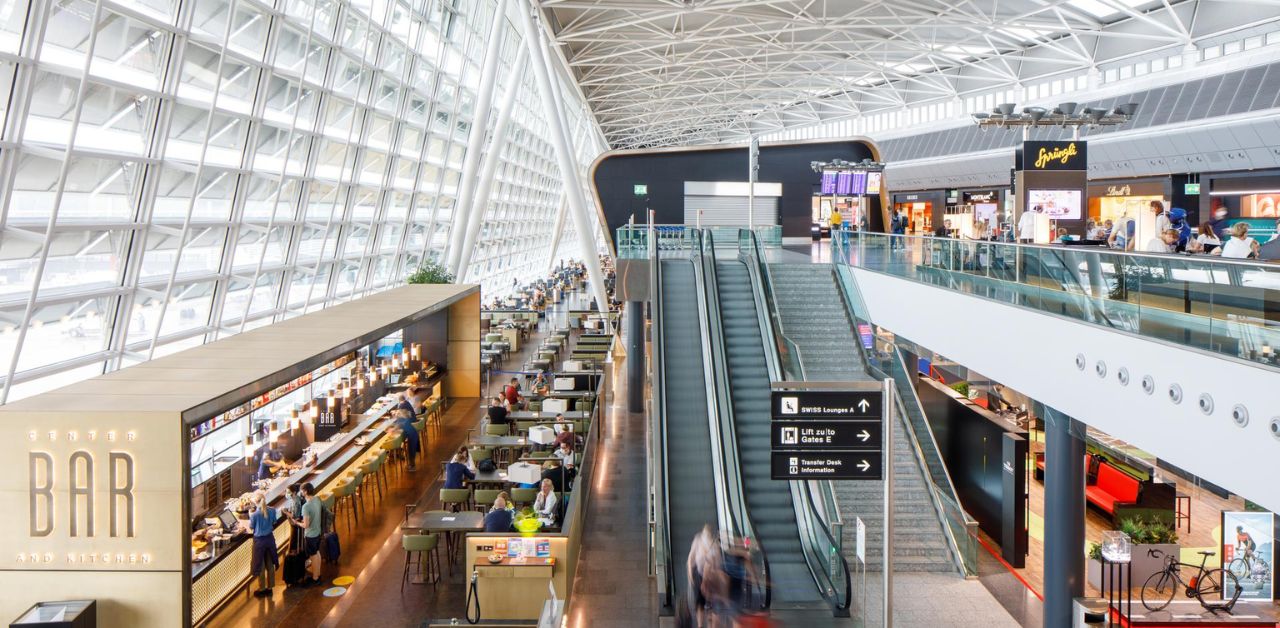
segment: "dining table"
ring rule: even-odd
[[[456,538],[469,532],[481,532],[484,528],[484,514],[474,511],[423,511],[409,514],[401,529],[416,530],[426,533],[436,533],[445,535],[447,560],[450,575],[458,554],[458,549],[462,545]]]

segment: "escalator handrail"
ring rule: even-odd
[[[650,432],[654,453],[659,459],[653,468],[660,476],[653,491],[657,502],[654,509],[661,522],[658,543],[662,553],[661,560],[654,560],[660,572],[657,582],[659,596],[663,607],[674,610],[674,591],[675,587],[674,568],[670,563],[672,555],[670,524],[668,465],[665,395],[665,370],[663,366],[663,356],[664,332],[662,322],[662,286],[659,250],[651,226],[648,244],[650,253],[651,327],[652,338],[651,365],[652,399],[655,429]]]
[[[688,230],[692,244],[689,260],[693,267],[695,300],[697,304],[698,316],[702,332],[700,337],[704,383],[708,390],[714,391],[720,387],[720,375],[714,364],[711,341],[711,331],[717,321],[713,319],[707,294],[705,263],[703,256],[703,235],[701,230]],[[718,424],[721,411],[719,398],[714,394],[706,396],[708,431],[711,442],[712,478],[717,495],[716,506],[718,529],[733,528],[733,514],[729,509],[725,499],[721,499],[726,489],[726,476],[723,449],[715,444],[719,439]]]
[[[712,389],[718,411],[719,426],[711,432],[717,442],[724,468],[723,479],[728,503],[725,507],[729,516],[733,533],[739,538],[749,541],[760,556],[763,592],[762,609],[770,608],[772,600],[772,588],[767,550],[754,532],[742,489],[741,466],[737,453],[737,437],[727,373],[727,360],[724,349],[724,335],[718,297],[718,274],[715,263],[715,247],[713,234],[707,229],[700,249],[707,306],[707,333],[703,336],[710,341],[708,359],[716,376]]]
[[[780,380],[786,378],[798,381],[804,381],[803,362],[800,358],[799,348],[784,335],[778,310],[773,305],[771,276],[755,234],[749,230],[739,230],[739,255],[754,280],[759,283],[761,289],[752,291],[757,303],[757,313],[761,326],[770,325],[772,334],[761,334],[766,344],[765,352],[771,376]],[[813,522],[832,547],[841,547],[817,508],[807,481],[790,481],[790,486],[793,497],[801,502],[805,516],[796,516],[797,527],[804,525],[800,537],[805,550],[806,563],[820,590],[835,594],[835,584],[825,570],[815,565],[814,548],[805,541],[811,528],[806,524]],[[843,596],[828,600],[836,611],[847,611],[851,603],[851,570],[842,552],[837,552],[844,581]],[[793,369],[783,369],[778,343],[779,338],[795,347]],[[830,585],[822,587],[824,577]]]

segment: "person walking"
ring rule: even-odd
[[[275,575],[279,560],[279,554],[274,534],[274,526],[280,515],[276,509],[267,506],[263,495],[255,494],[253,502],[254,509],[249,518],[249,526],[253,535],[251,561],[251,577],[258,580],[259,588],[252,594],[257,597],[271,596],[275,585]]]

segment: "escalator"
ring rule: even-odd
[[[746,265],[740,261],[718,261],[715,265],[718,300],[723,330],[723,339],[742,487],[755,536],[768,557],[773,609],[806,608],[827,604],[806,559],[790,483],[772,480],[770,476],[770,375],[751,277]]]
[[[657,303],[661,340],[660,389],[665,450],[666,515],[669,548],[668,579],[671,587],[669,603],[676,604],[687,591],[687,572],[685,567],[691,541],[706,523],[718,525],[718,495],[710,452],[713,446],[709,427],[707,389],[704,378],[703,323],[698,302],[696,268],[690,259],[660,260],[659,299]]]

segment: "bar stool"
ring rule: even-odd
[[[389,453],[385,450],[378,453],[375,459],[377,464],[376,471],[376,478],[381,484],[383,492],[389,490],[387,479],[387,464]]]
[[[366,511],[364,500],[365,492],[361,490],[363,486],[363,481],[366,474],[362,468],[347,474],[347,479],[351,482],[353,495],[356,499],[356,504],[362,511]]]
[[[425,565],[426,571],[426,579],[423,584],[429,582],[435,587],[440,577],[439,544],[439,534],[432,533],[430,534],[406,534],[402,536],[402,546],[406,553],[404,569],[402,576],[401,592],[403,592],[405,582],[409,580],[409,569],[411,564],[420,572]]]
[[[471,493],[469,489],[440,489],[440,498],[441,504],[452,512],[458,512],[468,507],[471,497]]]
[[[382,487],[377,478],[379,463],[378,459],[374,458],[362,464],[360,467],[361,472],[365,478],[372,478],[373,489],[377,492],[379,502],[383,496]]]
[[[348,480],[341,480],[339,484],[334,488],[333,494],[335,501],[335,519],[342,511],[344,505],[350,506],[351,512],[351,516],[346,519],[349,531],[351,530],[353,522],[358,525],[358,507],[355,500],[355,492],[353,484]]]
[[[474,505],[477,511],[486,514],[491,507],[501,491],[497,489],[476,489],[474,492]]]

